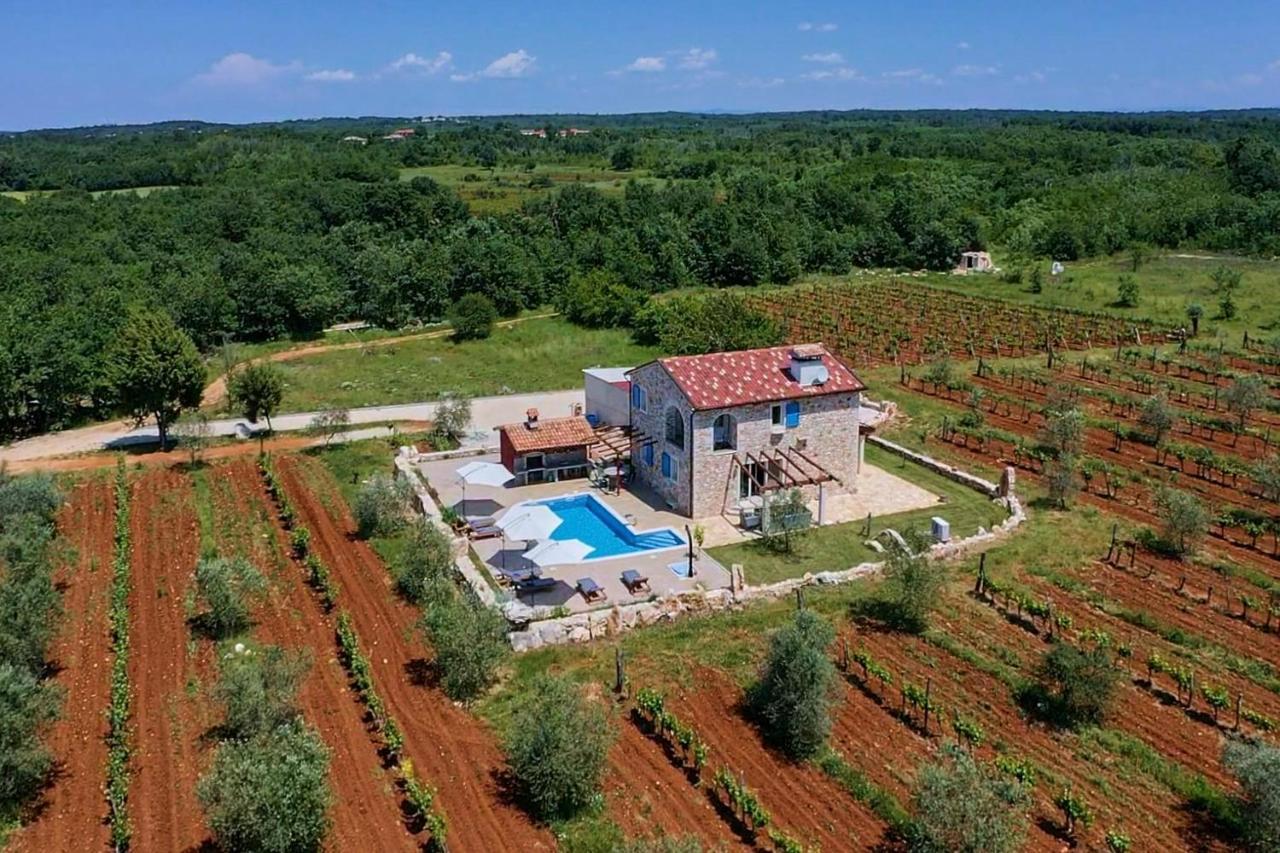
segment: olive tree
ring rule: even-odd
[[[177,438],[179,444],[187,449],[191,466],[194,467],[199,464],[201,456],[212,440],[213,432],[211,421],[205,413],[197,411],[182,415],[173,426],[172,431]]]
[[[343,431],[350,423],[350,409],[338,406],[330,406],[314,415],[308,424],[307,433],[312,436],[324,437],[326,447],[338,433]]]
[[[836,670],[827,652],[836,634],[829,622],[815,611],[803,609],[797,612],[793,621],[773,635],[758,681],[748,691],[747,699],[752,715],[758,722],[765,736],[791,758],[799,760],[811,757],[825,745],[831,726],[831,709],[835,700]]]
[[[8,810],[35,792],[52,766],[52,757],[40,740],[42,730],[57,717],[61,694],[57,688],[40,680],[26,669],[8,662],[0,662],[0,809]]]
[[[319,850],[329,827],[328,812],[333,798],[328,782],[330,754],[318,735],[296,720],[250,739],[226,741],[219,747],[209,770],[201,779],[196,790],[210,830],[221,849],[286,853]]]
[[[1071,726],[1102,721],[1110,705],[1119,677],[1119,672],[1114,666],[1107,648],[1097,646],[1086,650],[1058,640],[1041,660],[1036,669],[1037,684],[1026,693],[1041,714],[1063,725]]]
[[[509,650],[506,638],[507,622],[500,612],[483,604],[470,595],[455,592],[438,598],[430,606],[422,622],[429,644],[434,651],[442,688],[449,697],[458,701],[471,701],[495,681],[498,668],[507,657]]]
[[[1154,495],[1157,513],[1162,523],[1162,539],[1169,548],[1181,556],[1193,553],[1206,533],[1210,522],[1210,513],[1195,495],[1167,486],[1161,486]]]
[[[946,744],[938,759],[923,764],[919,767],[913,791],[914,819],[907,834],[910,850],[920,853],[1011,853],[1021,847],[1028,826],[1025,808],[1027,797],[1025,789],[1014,780],[1002,776],[979,764],[969,752],[953,744]]]
[[[1280,748],[1266,742],[1231,739],[1224,750],[1224,763],[1237,778],[1241,791],[1240,802],[1246,841],[1252,849],[1259,851],[1274,851],[1280,848]]]
[[[1255,410],[1262,407],[1270,398],[1265,381],[1257,374],[1247,374],[1237,378],[1223,393],[1222,398],[1228,410],[1236,415],[1238,428],[1242,431]]]
[[[200,626],[213,638],[226,638],[246,629],[250,623],[250,607],[253,599],[265,589],[265,580],[255,567],[243,558],[206,557],[197,562],[195,573],[196,595],[205,608],[198,618]]]
[[[219,678],[213,690],[214,698],[223,706],[225,713],[224,732],[229,737],[242,739],[266,733],[298,718],[297,692],[310,666],[306,653],[285,651],[275,645],[231,654],[222,664]]]
[[[889,544],[882,573],[883,579],[882,594],[888,620],[895,628],[919,634],[927,629],[931,613],[937,608],[946,583],[946,568],[942,563],[931,559],[926,550],[929,543],[925,535],[916,531],[909,531],[903,536],[904,545],[893,542]]]
[[[375,474],[361,485],[356,497],[354,513],[360,535],[367,538],[372,536],[393,534],[401,530],[408,524],[409,501],[412,495],[411,487],[404,481],[387,474]]]
[[[521,801],[536,818],[547,820],[572,816],[591,803],[599,794],[607,755],[615,737],[604,710],[599,704],[586,700],[575,683],[562,676],[541,675],[516,702],[505,741],[507,763]]]
[[[1061,508],[1066,509],[1080,488],[1080,479],[1076,457],[1071,454],[1062,454],[1046,462],[1044,469],[1049,500]]]
[[[1138,418],[1140,425],[1146,429],[1151,436],[1153,445],[1160,445],[1175,423],[1176,414],[1164,394],[1155,394],[1144,401],[1139,412]]]

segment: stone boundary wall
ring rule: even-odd
[[[920,453],[911,450],[879,436],[869,435],[866,441],[936,472],[960,484],[984,493],[993,498],[1000,496],[999,486],[986,480]]]

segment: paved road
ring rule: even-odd
[[[0,449],[0,464],[22,462],[158,442],[158,432],[152,424],[133,429],[131,422],[124,421],[100,424],[26,439]],[[463,445],[483,446],[494,442],[493,429],[499,425],[523,420],[527,409],[536,406],[544,418],[570,415],[573,405],[584,403],[584,393],[580,388],[571,390],[474,398],[472,402],[472,432]],[[437,401],[351,409],[352,425],[396,421],[429,421],[434,418]],[[212,431],[219,436],[250,436],[260,429],[265,429],[265,423],[255,425],[240,418],[211,420]],[[316,412],[284,414],[273,418],[273,427],[278,433],[306,429]]]

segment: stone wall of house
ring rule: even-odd
[[[799,426],[775,432],[772,424],[771,403],[753,404],[725,409],[694,412],[694,440],[693,517],[699,518],[718,515],[737,503],[739,492],[739,470],[734,461],[735,454],[744,459],[743,454],[801,447],[806,455],[825,468],[841,482],[825,484],[824,491],[828,496],[855,490],[860,463],[858,418],[859,392],[815,396],[800,400]],[[726,412],[736,419],[736,450],[714,451],[714,421]],[[817,499],[817,487],[802,489],[809,500]]]
[[[654,442],[653,465],[645,465],[642,445],[633,446],[632,463],[637,480],[660,496],[677,512],[691,516],[689,463],[690,413],[688,402],[664,368],[655,362],[636,369],[631,375],[632,386],[644,389],[647,397],[647,406],[644,412],[632,408],[631,416],[633,429],[643,432],[648,439]],[[685,446],[682,450],[666,442],[665,418],[667,409],[675,406],[685,423]],[[676,477],[668,478],[662,475],[661,458],[664,451],[671,456]]]

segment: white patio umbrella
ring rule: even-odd
[[[502,530],[506,538],[525,541],[542,540],[549,539],[556,528],[562,523],[563,519],[546,506],[539,504],[531,504],[514,508],[496,522],[496,526]]]
[[[463,496],[462,501],[463,515],[466,511],[466,486],[470,484],[496,487],[501,486],[513,479],[514,475],[503,465],[491,462],[473,461],[459,467],[456,472],[462,485]]]
[[[595,548],[577,539],[566,540],[545,540],[524,554],[526,559],[541,567],[577,563],[584,559]]]

